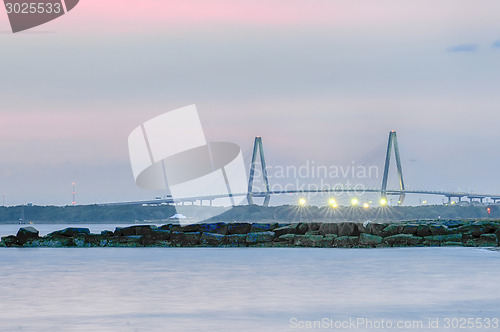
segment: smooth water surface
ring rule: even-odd
[[[27,248],[0,248],[0,331],[294,331],[300,322],[328,319],[341,320],[361,318],[376,320],[421,320],[427,322],[429,318],[463,317],[500,318],[500,293],[497,288],[500,272],[500,253],[484,249],[460,248],[315,249],[309,248]],[[361,326],[354,331],[375,331]],[[414,332],[420,329],[394,329]],[[453,330],[441,328],[434,331],[448,331]]]

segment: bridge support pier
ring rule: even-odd
[[[396,132],[394,130],[389,133],[388,145],[385,162],[384,171],[381,190],[381,194],[382,198],[387,200],[387,184],[391,157],[392,151],[394,145],[394,150],[399,181],[400,189],[402,192],[399,198],[398,205],[403,205],[405,196],[404,189],[405,191],[402,169]]]
[[[266,164],[262,142],[262,140],[260,136],[255,137],[254,146],[251,165],[249,176],[248,188],[247,195],[247,200],[249,205],[254,204],[253,199],[253,184],[255,169],[257,161],[257,155],[259,152],[263,179],[266,189],[266,195],[264,196],[264,200],[263,205],[268,207],[270,199],[269,188],[269,184],[267,174]]]

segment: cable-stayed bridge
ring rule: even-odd
[[[214,200],[222,198],[246,196],[247,204],[254,204],[254,197],[264,198],[263,205],[268,207],[271,196],[275,195],[308,194],[329,194],[344,193],[358,195],[365,193],[374,193],[380,195],[380,205],[384,205],[388,204],[388,196],[399,196],[398,201],[398,205],[403,205],[406,195],[430,195],[441,196],[448,199],[449,204],[455,202],[451,200],[456,198],[460,202],[463,200],[467,200],[472,203],[475,199],[481,203],[486,199],[490,199],[495,203],[500,200],[500,194],[496,194],[431,190],[409,190],[405,188],[405,184],[396,131],[390,131],[385,157],[384,170],[380,188],[349,188],[340,187],[323,189],[302,189],[274,190],[270,189],[270,184],[267,172],[266,161],[261,137],[255,138],[249,175],[247,191],[226,194],[202,195],[178,198],[169,196],[153,200],[136,201],[101,204],[105,205],[164,204],[183,204],[190,201],[193,204],[199,200],[200,206],[204,201],[208,201],[211,206]],[[389,170],[392,154],[394,154],[398,179],[398,189],[388,189]],[[266,190],[258,190],[254,189],[254,180],[256,173],[256,169],[260,166],[263,184]]]

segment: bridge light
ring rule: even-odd
[[[351,198],[351,204],[352,206],[356,206],[359,202],[357,198],[353,198],[352,200]]]
[[[457,203],[455,201],[451,201],[451,205],[453,205]]]
[[[380,205],[382,206],[386,206],[387,204],[387,200],[385,198],[381,198],[380,201]]]
[[[305,198],[300,198],[298,202],[300,206],[304,206],[306,203],[307,202]]]
[[[487,213],[490,214],[491,213],[491,209],[489,206],[487,209]]]
[[[364,203],[363,206],[363,208],[368,209],[369,208],[369,204],[368,203]]]
[[[427,205],[427,201],[425,200],[421,203],[425,205],[426,203]]]
[[[332,198],[329,200],[329,205],[334,206],[332,205],[336,205],[336,200]]]

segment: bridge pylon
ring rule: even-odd
[[[401,163],[397,138],[396,131],[392,130],[389,134],[388,144],[385,162],[384,171],[381,190],[381,195],[383,199],[387,199],[387,185],[389,170],[390,162],[392,151],[394,145],[394,150],[397,169],[399,181],[399,186],[401,191],[405,190]],[[406,193],[402,192],[399,198],[398,205],[402,205],[404,202],[405,194]]]
[[[270,191],[268,179],[265,159],[261,136],[255,137],[254,146],[251,165],[249,176],[248,187],[247,200],[249,205],[254,204],[253,199],[253,184],[255,169],[257,162],[257,155],[259,152],[263,180],[265,184],[266,188],[266,194],[264,198],[263,206],[269,206],[270,196],[269,191]]]

